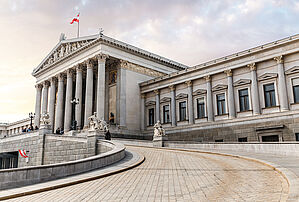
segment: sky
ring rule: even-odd
[[[80,12],[80,36],[97,34],[100,28],[104,29],[104,34],[138,47],[187,65],[193,66],[220,57],[282,38],[297,34],[299,29],[299,0],[166,0],[48,0],[0,0],[0,122],[11,122],[26,118],[29,112],[34,112],[35,98],[35,79],[31,74],[34,69],[58,42],[61,33],[65,33],[68,39],[76,37],[77,25],[70,25],[70,21]]]

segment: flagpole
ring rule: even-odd
[[[77,38],[79,38],[79,20],[78,22],[78,27],[77,34]]]

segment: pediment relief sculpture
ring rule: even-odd
[[[299,66],[295,66],[289,69],[284,73],[287,75],[297,73],[299,73]]]
[[[177,99],[181,99],[189,97],[188,96],[188,95],[184,93],[181,93],[177,95],[176,98]]]
[[[247,85],[251,83],[251,80],[249,79],[240,79],[233,83],[234,86],[237,87],[235,86]]]
[[[151,106],[156,104],[156,102],[154,101],[148,101],[148,103],[147,101],[145,105],[147,106]]]
[[[276,73],[266,73],[258,77],[258,81],[259,81],[270,79],[275,78],[279,75]]]
[[[228,86],[227,85],[219,84],[215,86],[212,88],[212,91],[217,91],[227,89]]]
[[[165,97],[161,99],[160,102],[161,103],[170,102],[171,100],[171,98],[169,97]]]
[[[192,95],[197,95],[206,94],[207,91],[204,89],[198,89],[192,93],[194,94]]]

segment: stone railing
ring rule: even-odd
[[[97,144],[102,144],[113,149],[101,154],[83,159],[68,162],[53,164],[27,167],[23,168],[19,168],[0,170],[0,190],[18,187],[47,181],[65,177],[73,175],[82,173],[93,170],[112,164],[119,161],[125,157],[125,148],[123,144],[103,140],[99,140]]]

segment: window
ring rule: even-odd
[[[179,117],[180,119],[178,120],[182,121],[186,120],[186,101],[182,101],[184,102],[179,102]]]
[[[170,122],[170,118],[169,105],[164,105],[163,108],[163,123],[169,123]]]
[[[247,142],[247,137],[241,137],[243,138],[238,138],[238,142]]]
[[[262,136],[262,142],[279,142],[279,136],[277,135],[271,135],[267,136]]]
[[[200,98],[198,99],[197,100],[197,118],[204,118],[205,116],[205,107],[204,98]]]
[[[155,125],[154,124],[154,108],[150,108],[152,109],[149,109],[149,114],[148,112],[149,120],[149,126]]]
[[[241,89],[243,90],[239,90],[239,97],[240,109],[241,113],[243,111],[248,111],[249,109],[249,100],[248,93],[248,89]]]
[[[216,139],[215,142],[223,142],[223,139]]]
[[[264,90],[265,104],[266,109],[267,107],[271,107],[276,106],[275,92],[274,85],[273,83],[271,84],[264,85]]]
[[[299,141],[299,133],[295,133],[296,141]]]
[[[294,102],[295,103],[299,103],[299,78],[295,78],[297,79],[292,79],[293,88]]]
[[[221,94],[217,95],[217,113],[218,115],[222,115],[226,113],[225,100],[225,94]]]

